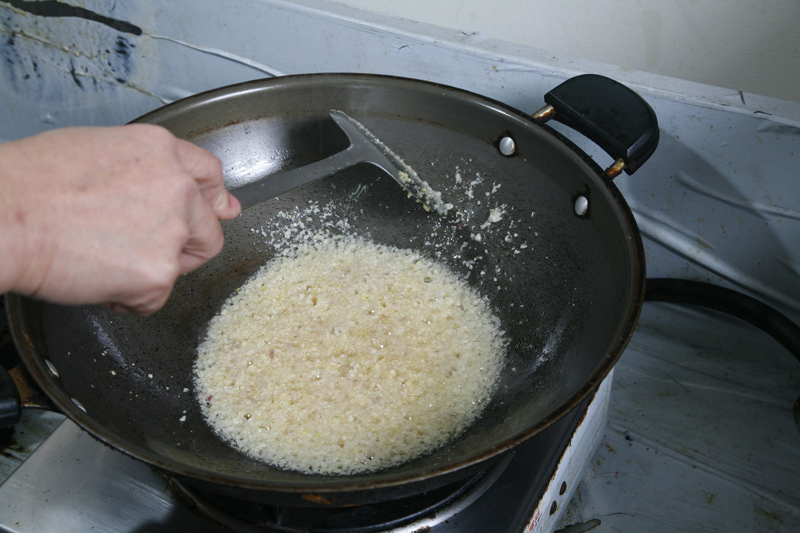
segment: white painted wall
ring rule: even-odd
[[[555,55],[565,55],[594,60],[614,65],[786,100],[800,101],[800,0],[422,0],[338,0],[347,5],[467,32],[480,32],[488,37],[551,51]]]

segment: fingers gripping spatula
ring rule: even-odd
[[[358,121],[339,110],[330,110],[330,116],[349,138],[350,144],[346,149],[319,161],[297,168],[269,175],[230,191],[240,202],[243,210],[307,184],[329,176],[360,163],[370,163],[387,173],[428,208],[440,214],[444,214],[452,207],[442,201],[440,192],[433,190],[430,185],[419,177],[414,170]]]

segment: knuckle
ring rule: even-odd
[[[198,189],[194,181],[185,173],[179,170],[175,170],[172,174],[171,178],[162,183],[160,187],[159,193],[162,197],[172,209],[180,213],[186,213],[197,200],[199,193]]]
[[[177,260],[165,255],[162,258],[148,261],[146,265],[142,265],[139,275],[142,282],[144,293],[159,293],[171,291],[173,285],[179,274],[179,266]]]
[[[176,193],[179,194],[184,206],[189,206],[193,204],[199,196],[199,192],[194,180],[187,176],[182,174],[183,179],[175,180],[176,184]]]
[[[221,160],[215,156],[211,156],[208,160],[208,163],[211,170],[211,174],[216,177],[222,178],[223,174],[223,164]]]
[[[219,254],[223,250],[224,246],[224,238],[221,232],[211,240],[207,248],[208,252],[207,260]]]

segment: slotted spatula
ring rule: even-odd
[[[268,175],[230,191],[240,202],[244,210],[287,192],[360,163],[370,163],[387,173],[428,208],[440,214],[445,214],[451,206],[443,202],[440,193],[432,189],[429,184],[420,178],[415,171],[357,120],[338,110],[331,110],[330,115],[347,136],[351,144],[346,149],[326,158],[298,168]]]

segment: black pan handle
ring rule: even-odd
[[[743,320],[760,329],[775,339],[800,361],[800,327],[787,317],[772,307],[754,298],[730,289],[699,281],[663,278],[648,278],[646,282],[644,300],[700,306],[722,312]],[[796,426],[800,431],[800,396],[794,404],[793,410]]]
[[[664,278],[648,278],[646,282],[644,300],[700,306],[728,314],[747,322],[771,336],[781,344],[800,362],[800,327],[787,317],[772,307],[743,293],[701,281]]]
[[[585,74],[567,80],[546,94],[544,98],[547,105],[532,115],[538,122],[553,119],[564,124],[585,136],[599,146],[616,161],[604,173],[611,180],[623,171],[632,175],[654,152],[660,139],[657,117],[648,103],[633,90],[610,78],[593,74]]]

